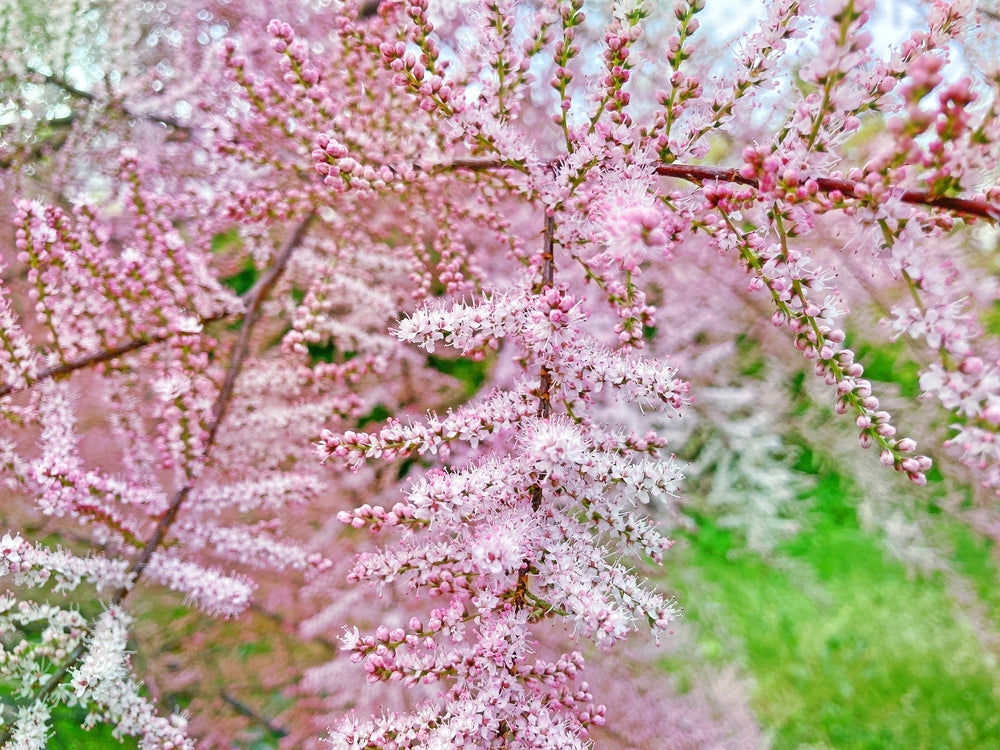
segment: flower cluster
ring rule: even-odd
[[[675,494],[681,476],[671,460],[658,454],[663,443],[654,435],[617,441],[584,416],[599,396],[623,394],[672,414],[683,405],[686,388],[669,367],[610,349],[594,358],[581,304],[566,289],[547,284],[538,292],[527,286],[502,296],[419,312],[399,325],[396,336],[431,349],[440,341],[465,353],[502,339],[510,353],[542,373],[537,381],[526,372],[514,387],[468,404],[447,416],[405,426],[393,420],[375,434],[325,432],[316,448],[325,460],[345,461],[358,470],[366,459],[396,460],[426,453],[451,454],[450,443],[467,443],[474,451],[461,465],[426,472],[391,508],[367,504],[339,515],[340,522],[359,528],[403,530],[403,538],[380,551],[360,554],[350,577],[385,585],[399,579],[408,589],[451,600],[448,609],[432,611],[429,630],[411,622],[411,634],[383,628],[365,639],[352,630],[343,645],[363,662],[371,680],[447,681],[439,721],[431,734],[412,733],[414,716],[361,725],[349,721],[335,733],[335,742],[359,742],[364,728],[368,747],[390,736],[399,747],[413,746],[445,732],[452,741],[491,746],[514,739],[534,745],[537,716],[556,718],[576,747],[601,712],[588,702],[583,710],[532,678],[524,665],[531,648],[531,623],[553,616],[566,619],[577,634],[609,647],[643,622],[659,632],[677,615],[671,602],[644,587],[619,558],[625,548],[659,562],[669,545],[652,524],[635,515],[637,502],[665,501]],[[494,707],[486,724],[466,725],[467,712],[487,700]]]
[[[78,702],[91,709],[85,727],[103,719],[116,724],[112,734],[117,738],[132,736],[141,738],[140,746],[143,750],[157,748],[165,750],[193,750],[194,742],[185,735],[187,722],[182,716],[175,714],[167,718],[157,716],[153,705],[139,694],[138,686],[132,678],[127,654],[128,630],[130,619],[126,613],[113,608],[102,613],[94,624],[89,640],[87,653],[72,675],[70,682]]]
[[[811,371],[878,462],[923,485],[931,459],[916,453],[915,428],[887,398],[861,353],[878,332],[861,322],[872,302],[887,312],[886,331],[915,348],[921,390],[953,415],[949,445],[993,490],[1000,490],[1000,349],[991,342],[995,237],[966,228],[996,221],[1000,110],[996,90],[945,72],[973,17],[968,2],[933,1],[925,25],[880,57],[870,40],[874,0],[831,0],[814,14],[798,0],[770,2],[759,28],[734,41],[728,69],[711,52],[703,0],[539,3],[342,0],[333,11],[316,2],[177,2],[170,4],[116,2],[55,10],[39,45],[36,14],[12,5],[0,31],[2,210],[14,242],[0,249],[0,515],[0,576],[16,590],[0,594],[0,691],[16,692],[16,703],[0,703],[0,746],[44,747],[57,704],[85,705],[88,725],[104,720],[145,747],[232,746],[244,720],[284,737],[286,746],[585,748],[606,718],[602,685],[587,684],[580,646],[552,643],[554,632],[610,650],[642,627],[661,638],[678,614],[675,603],[642,578],[642,565],[664,563],[682,475],[669,425],[690,422],[692,372],[712,383],[698,417],[718,422],[694,468],[715,474],[710,500],[763,547],[793,493],[763,468],[783,446],[779,427],[761,422],[773,400],[792,413],[778,373],[760,382],[771,400],[754,398],[750,374],[724,409],[723,358],[739,373],[752,372],[746,347],[783,340],[792,369]],[[358,698],[338,661],[263,669],[268,695],[285,688],[297,697],[281,717],[266,717],[189,653],[160,680],[148,637],[128,641],[135,611],[172,611],[179,598],[219,618],[260,617],[311,655],[340,645],[362,679],[407,688],[406,710],[382,710],[374,691]],[[196,682],[212,697],[192,702],[190,722],[163,712]],[[77,595],[88,607],[42,603],[49,596]],[[391,613],[360,589],[369,584],[392,602]],[[383,547],[367,547],[363,530],[383,535]]]

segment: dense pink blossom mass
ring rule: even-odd
[[[766,339],[774,368],[806,366],[876,468],[923,486],[934,454],[955,456],[985,486],[1000,491],[1000,352],[978,318],[999,296],[991,262],[1000,210],[1000,68],[973,71],[954,62],[981,21],[972,2],[933,1],[918,27],[884,55],[874,52],[869,24],[876,0],[770,1],[758,26],[735,40],[714,39],[700,20],[705,0],[469,0],[114,1],[99,3],[4,3],[0,28],[0,268],[0,694],[0,747],[45,748],[54,716],[68,707],[147,748],[226,747],[257,714],[237,699],[180,705],[164,696],[199,683],[199,653],[211,650],[210,635],[189,636],[190,664],[168,666],[131,634],[170,630],[164,589],[217,618],[271,618],[312,662],[273,657],[285,697],[280,729],[286,748],[586,748],[617,716],[604,702],[626,690],[606,669],[591,679],[584,654],[619,648],[626,639],[669,640],[681,604],[647,580],[651,565],[670,564],[670,527],[680,514],[687,458],[670,436],[709,413],[725,388],[743,388],[739,410],[787,410],[766,380],[734,384],[723,364],[737,335]],[[880,393],[851,343],[860,335],[910,341],[922,366],[918,390],[953,414],[944,446]]]

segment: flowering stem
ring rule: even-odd
[[[545,222],[544,241],[542,259],[542,281],[535,290],[539,293],[553,286],[554,280],[554,238],[555,226],[554,215],[547,211]],[[539,403],[536,415],[541,419],[547,419],[551,413],[551,400],[552,374],[546,365],[540,368],[538,393]],[[531,596],[528,590],[528,578],[531,567],[530,561],[524,560],[514,593],[514,600],[517,606],[524,606]],[[532,511],[537,514],[541,507],[543,492],[540,484],[534,483],[530,490]]]
[[[542,282],[539,292],[552,287],[554,280],[554,233],[555,227],[554,216],[547,214],[545,224],[542,275]],[[538,398],[539,396],[538,418],[547,419],[551,413],[551,398],[552,376],[548,367],[543,365],[540,370]],[[541,487],[537,484],[532,487],[532,510],[537,513],[541,506],[542,492]]]
[[[944,209],[958,214],[983,218],[995,223],[1000,217],[1000,209],[983,198],[955,198],[938,195],[930,191],[906,190],[896,196],[901,203],[921,205]],[[679,164],[659,165],[655,170],[658,175],[677,178],[699,183],[712,180],[742,184],[755,188],[759,187],[757,179],[744,177],[735,169]],[[839,192],[846,196],[854,195],[855,188],[859,183],[845,179],[819,177],[814,178],[819,191],[825,193]]]
[[[552,286],[554,282],[554,233],[555,229],[554,216],[546,215],[543,259],[543,287],[548,288]]]

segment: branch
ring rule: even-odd
[[[993,205],[984,198],[959,198],[936,195],[929,191],[913,190],[906,190],[897,197],[903,203],[940,208],[954,213],[983,218],[995,223],[1000,217],[1000,206]],[[658,165],[656,172],[659,176],[673,177],[700,184],[705,181],[733,182],[757,188],[759,183],[756,179],[744,177],[735,169],[678,164]],[[819,177],[815,178],[819,191],[826,193],[838,191],[853,198],[855,189],[860,183],[845,179]]]
[[[92,103],[97,102],[98,98],[94,93],[80,89],[70,83],[62,77],[54,73],[45,73],[35,68],[28,66],[27,71],[32,74],[39,77],[45,82],[53,85],[74,97]],[[192,128],[169,116],[162,116],[151,113],[134,112],[122,103],[120,107],[122,112],[129,116],[168,126],[178,130],[190,132]]]
[[[45,73],[35,67],[27,66],[27,72],[36,76],[77,98],[92,102],[97,99],[96,95],[92,93],[78,88],[71,84],[64,78],[54,73]]]
[[[315,216],[314,210],[300,222],[286,240],[271,266],[248,293],[248,306],[225,378],[213,408],[213,418],[208,429],[203,451],[206,459],[213,446],[218,430],[231,401],[236,381],[248,353],[251,335],[260,317],[260,312],[264,301],[286,268],[291,256],[301,243]],[[133,574],[131,585],[120,589],[114,599],[114,604],[120,604],[128,595],[142,574],[173,524],[185,499],[193,488],[193,484],[189,481],[177,491],[146,544],[130,567],[129,572]]]
[[[93,353],[42,370],[36,377],[31,379],[26,388],[45,380],[62,376],[92,365],[106,362],[149,345],[163,342],[175,335],[173,332],[160,335],[140,337],[103,351]],[[312,214],[295,229],[276,259],[275,263],[254,286],[240,297],[247,303],[247,311],[244,315],[244,327],[241,331],[241,339],[237,344],[237,349],[248,342],[243,341],[246,318],[255,310],[254,325],[259,314],[260,304],[279,278],[290,255],[302,238],[312,218]],[[233,313],[220,312],[199,320],[203,326],[224,319]],[[0,385],[0,398],[21,389],[17,389],[10,385]],[[221,419],[221,413],[215,415],[216,425]]]
[[[545,221],[542,278],[540,293],[551,288],[554,282],[555,263],[554,258],[554,243],[555,222],[553,214],[547,214]],[[539,377],[539,403],[537,414],[540,419],[548,419],[551,414],[551,399],[552,377],[551,370],[545,365],[541,365]],[[532,488],[531,498],[533,511],[537,513],[541,507],[542,495],[541,486],[536,484]]]
[[[545,220],[544,239],[542,258],[542,280],[534,291],[539,295],[552,287],[554,283],[555,262],[554,255],[555,237],[555,219],[552,211],[547,211]],[[538,395],[539,403],[536,415],[541,419],[548,419],[551,414],[551,391],[553,383],[552,374],[547,365],[540,366]],[[513,601],[518,608],[525,605],[530,595],[528,588],[531,564],[526,558],[523,563],[514,592]],[[532,511],[537,514],[541,507],[543,496],[542,486],[536,482],[530,489]]]
[[[112,360],[118,357],[149,345],[162,342],[177,334],[171,332],[159,335],[137,338],[115,347],[86,355],[45,369],[39,372],[36,377],[31,379],[25,389],[37,383],[52,378],[56,378],[89,366]],[[214,322],[226,317],[231,313],[219,313],[200,320],[202,324]],[[1,385],[0,390],[0,398],[22,388],[17,389],[10,385]]]
[[[227,690],[223,690],[221,694],[221,698],[243,716],[247,717],[257,722],[267,729],[271,733],[279,737],[284,737],[288,735],[288,731],[279,725],[259,714],[246,704],[230,694]]]
[[[234,386],[248,352],[251,334],[260,317],[263,302],[285,270],[292,255],[301,243],[315,216],[314,210],[300,221],[285,242],[271,266],[247,294],[248,306],[226,375],[213,409],[213,417],[204,446],[204,457],[208,456],[232,396]],[[110,607],[121,604],[133,588],[173,524],[184,501],[194,487],[190,481],[179,489],[145,545],[130,567],[131,585],[122,588],[114,595]],[[55,690],[67,674],[87,654],[88,648],[84,635],[66,659],[32,698],[32,702],[44,699]],[[0,733],[0,747],[9,740],[13,729],[9,728]],[[150,342],[139,342],[133,349]],[[108,360],[116,355],[104,356]],[[273,729],[277,734],[281,729]]]
[[[243,321],[238,340],[234,348],[233,357],[228,368],[223,386],[217,399],[206,445],[206,452],[214,442],[216,433],[224,417],[230,401],[235,382],[248,352],[252,332],[259,320],[263,303],[285,271],[292,255],[301,244],[316,215],[314,209],[302,219],[286,240],[271,266],[247,293],[248,306]]]
[[[902,203],[938,208],[965,216],[981,218],[996,223],[1000,218],[1000,205],[992,204],[983,197],[962,198],[937,195],[929,191],[907,190],[897,196]],[[656,167],[656,173],[661,176],[682,179],[699,185],[706,181],[732,182],[756,188],[760,185],[756,179],[742,176],[738,169],[680,164],[662,164]],[[827,193],[838,191],[848,197],[853,197],[855,189],[860,183],[845,179],[818,177],[815,181],[820,192]],[[452,161],[447,168],[474,171],[483,171],[513,168],[509,164],[488,160],[465,159]],[[558,163],[558,159],[549,159],[547,165],[552,166]]]

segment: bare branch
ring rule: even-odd
[[[45,73],[35,68],[28,67],[28,72],[40,78],[45,82],[53,85],[74,97],[92,103],[97,102],[98,98],[94,93],[80,89],[70,83],[62,77],[54,73]],[[136,112],[121,104],[121,111],[130,117],[141,119],[156,123],[162,124],[175,129],[190,132],[192,129],[175,118],[151,113]]]

